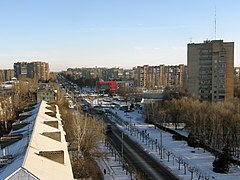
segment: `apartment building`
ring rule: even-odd
[[[43,100],[49,102],[55,102],[56,98],[56,92],[52,86],[48,83],[41,83],[38,85],[37,94],[37,102],[41,102]]]
[[[169,66],[162,65],[156,66],[143,65],[145,66],[138,66],[134,68],[134,77],[135,85],[138,87],[143,87],[149,89],[156,89],[163,88],[167,86],[171,87],[172,88],[180,86],[183,86],[186,66],[182,64],[179,65]]]
[[[25,62],[20,62],[14,63],[14,73],[16,78],[37,78],[35,79],[45,81],[49,79],[49,64],[47,62],[43,62],[38,61],[34,62],[29,62],[31,63]]]
[[[143,71],[143,67],[139,66],[133,68],[134,74],[134,81],[136,86],[139,87],[143,87],[143,80],[144,82],[143,77],[143,73],[144,75]]]
[[[172,66],[166,66],[165,69],[166,79],[165,77],[166,81],[165,84],[170,87],[171,87],[183,86],[184,74],[184,65],[182,64],[178,65]]]
[[[14,73],[16,78],[27,78],[27,64],[29,63],[25,62],[16,62],[18,63],[14,63]]]
[[[223,40],[213,40],[211,41],[206,41],[202,43],[192,43],[188,44],[187,60],[188,72],[188,78],[187,87],[190,94],[195,97],[200,99],[209,101],[213,102],[227,100],[233,98],[233,93],[234,77],[233,79],[234,71],[234,42],[223,42]]]
[[[14,77],[14,70],[12,69],[1,69],[0,72],[0,82],[9,81]]]
[[[38,62],[34,62],[28,63],[27,70],[29,79],[30,78],[35,78],[39,80],[48,80],[49,78],[49,64],[45,62],[36,61]]]
[[[135,87],[151,89],[156,89],[163,88],[167,86],[174,88],[174,87],[183,86],[184,82],[186,73],[186,66],[182,64],[179,65],[169,66],[162,65],[156,66],[143,65],[145,66],[138,66],[131,69],[125,69],[117,67],[111,68],[74,68],[76,69],[69,68],[66,73],[72,76],[76,79],[80,78],[91,79],[98,79],[102,81],[122,81],[131,82],[131,87],[133,83]]]
[[[77,79],[81,78],[86,79],[96,79],[105,81],[118,80],[133,80],[134,76],[133,70],[131,69],[125,69],[117,67],[109,68],[101,68],[96,67],[92,68],[68,68],[66,73],[76,78]]]

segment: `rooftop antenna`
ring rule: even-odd
[[[216,33],[217,29],[217,26],[216,28],[217,24],[216,13],[216,5],[215,8],[215,19],[214,24],[215,28],[214,26],[215,30],[215,41],[216,39],[216,35],[217,31]]]

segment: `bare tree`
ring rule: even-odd
[[[178,124],[180,121],[180,117],[181,117],[183,113],[182,112],[183,108],[182,107],[182,102],[176,99],[172,99],[172,100],[166,102],[167,108],[168,106],[167,110],[168,114],[171,119],[171,121],[175,128],[176,129],[178,128]]]
[[[12,96],[14,109],[17,114],[22,111],[23,111],[24,108],[35,103],[36,103],[36,99],[37,81],[35,80],[30,79],[26,79],[24,80],[20,80],[19,83],[15,84],[13,88],[13,91]]]
[[[64,128],[66,132],[66,138],[70,145],[69,148],[71,151],[71,158],[74,175],[75,177],[80,178],[92,177],[93,178],[99,176],[94,159],[102,155],[99,148],[99,143],[103,140],[105,136],[103,132],[104,126],[103,121],[98,120],[85,114],[82,114],[78,112],[74,111],[68,109],[68,106],[66,106],[66,100],[64,100],[64,95],[60,94],[57,99],[58,99],[58,103],[61,110],[61,116],[63,120]]]
[[[0,98],[0,120],[6,132],[8,132],[9,123],[11,124],[15,117],[15,115],[13,107],[13,102],[11,96],[7,96],[9,95],[5,96],[4,96]]]

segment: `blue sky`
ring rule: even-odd
[[[207,39],[211,40],[215,38],[214,21],[216,6],[217,22],[217,39],[221,39],[235,42],[235,66],[240,66],[240,49],[240,26],[239,22],[240,14],[240,0],[169,0],[165,1],[161,0],[0,0],[0,69],[5,68],[12,68],[13,62],[25,60],[28,61],[41,60],[49,62],[51,70],[55,71],[64,70],[68,67],[120,67],[129,68],[134,66],[147,64],[151,65],[168,64],[178,64],[182,63],[186,64],[187,45],[192,39],[192,42],[202,42]]]

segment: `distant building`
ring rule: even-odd
[[[6,81],[10,81],[14,76],[14,70],[12,69],[4,69],[0,70],[0,82]]]
[[[178,65],[166,66],[165,65],[153,66],[146,65],[142,66],[138,66],[134,68],[134,76],[135,86],[150,89],[162,89],[167,86],[174,88],[179,86],[181,87],[183,86],[185,77],[184,78],[185,72],[184,74],[186,66],[182,64]]]
[[[99,92],[114,93],[118,93],[120,91],[125,90],[127,91],[133,88],[134,88],[134,81],[132,80],[126,81],[114,80],[112,81],[101,81],[97,82],[97,91]]]
[[[55,102],[56,98],[56,93],[53,88],[53,87],[49,85],[51,84],[46,83],[42,83],[40,84],[39,85],[37,91],[37,102],[39,102],[43,100],[49,102]]]
[[[175,87],[179,86],[181,87],[183,86],[184,78],[184,70],[185,66],[182,64],[178,65],[170,66],[165,66],[166,80],[166,85],[170,87]]]
[[[92,68],[69,68],[66,72],[67,75],[71,75],[75,79],[93,79],[106,82],[106,81],[129,82],[134,81],[134,87],[150,89],[163,89],[167,86],[172,87],[170,88],[180,87],[184,86],[186,78],[186,66],[182,64],[177,65],[167,66],[163,65],[153,66],[146,65],[142,66],[138,66],[131,69],[125,69],[117,67],[111,68],[96,68],[98,67]]]
[[[13,78],[9,81],[6,81],[2,82],[0,86],[0,90],[6,91],[7,89],[7,91],[10,90],[11,91],[14,85],[20,82],[15,78]]]
[[[141,103],[146,104],[150,104],[163,101],[165,97],[165,93],[162,91],[158,91],[160,92],[145,92],[143,93]]]
[[[98,92],[112,93],[116,93],[117,89],[117,82],[115,81],[98,81],[96,87]]]
[[[133,78],[134,74],[132,69],[125,69],[117,67],[109,68],[105,68],[95,67],[93,68],[68,68],[66,72],[66,74],[68,74],[75,78],[76,79],[82,79],[80,78],[87,79],[96,79],[104,81],[121,80],[125,81],[126,80],[133,80]]]
[[[29,63],[25,62],[16,62],[18,63],[14,63],[14,69],[15,77],[18,78],[27,78],[27,64]]]
[[[118,68],[107,68],[109,69],[104,69],[102,72],[103,76],[102,74],[102,79],[105,81],[114,80],[112,79],[117,79],[119,78],[119,74],[122,75],[122,73],[118,72],[121,70]]]
[[[190,94],[195,97],[199,98],[203,100],[212,101],[219,101],[228,100],[233,98],[233,89],[234,59],[234,42],[223,42],[223,40],[213,40],[211,41],[206,41],[203,43],[197,43],[199,44],[192,43],[188,44],[188,50],[187,57],[188,65],[187,63],[188,69],[188,77],[187,88]]]
[[[14,63],[14,69],[15,77],[18,78],[37,78],[35,79],[45,81],[49,79],[49,64],[45,62],[35,61],[37,62],[29,62],[31,63],[25,62],[20,62]]]
[[[124,88],[129,90],[130,89],[134,88],[135,86],[134,85],[134,81],[132,80],[127,80],[125,81],[116,81],[117,85],[117,90],[121,88]]]

